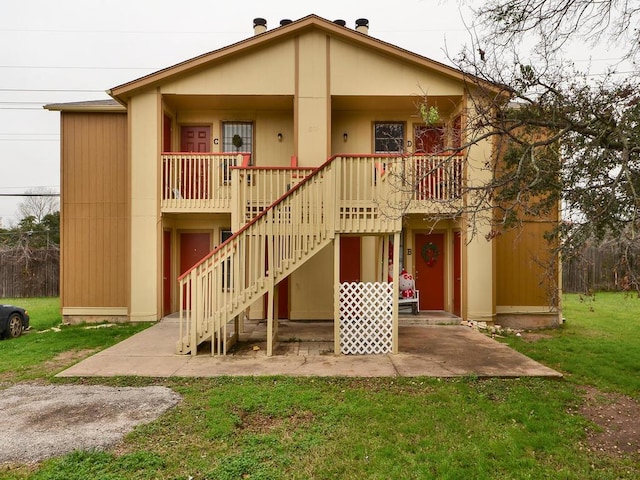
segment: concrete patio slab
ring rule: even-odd
[[[166,318],[149,328],[64,370],[57,377],[101,377],[124,376],[166,377],[267,376],[275,375],[302,376],[390,377],[406,376],[447,377],[471,376],[486,377],[522,377],[527,376],[559,378],[561,374],[468,327],[457,325],[419,325],[415,319],[399,327],[399,353],[382,355],[333,355],[333,322],[281,322],[280,333],[281,342],[272,357],[267,357],[264,339],[264,325],[260,323],[249,325],[249,331],[241,336],[241,342],[226,358],[201,352],[196,356],[174,354],[175,343],[179,336],[179,326],[175,318]]]

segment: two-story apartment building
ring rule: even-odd
[[[557,288],[557,278],[545,277],[534,257],[547,256],[543,233],[557,217],[526,223],[521,229],[492,238],[490,223],[470,225],[466,215],[454,215],[465,202],[462,186],[488,169],[476,168],[492,158],[492,140],[481,140],[466,149],[465,156],[446,154],[446,146],[460,142],[461,126],[473,112],[468,99],[470,85],[463,72],[368,36],[366,20],[358,20],[356,30],[312,15],[271,29],[256,18],[254,36],[108,90],[113,100],[50,105],[49,110],[61,111],[61,297],[63,317],[71,321],[154,321],[179,310],[184,324],[177,350],[187,354],[200,342],[213,339],[214,351],[224,351],[229,332],[237,331],[244,316],[269,319],[270,346],[277,337],[277,320],[335,319],[337,345],[342,321],[354,312],[361,321],[367,306],[350,307],[348,297],[383,302],[372,308],[390,313],[389,328],[383,330],[392,351],[397,351],[397,287],[389,287],[389,276],[396,286],[400,267],[414,274],[420,310],[444,310],[465,319],[523,326],[553,325],[559,321],[559,306],[550,304],[547,290]],[[420,102],[438,109],[439,125],[426,125],[417,110]],[[361,284],[377,290],[340,293],[344,284]]]

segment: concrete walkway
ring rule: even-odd
[[[468,327],[457,325],[423,325],[413,319],[401,323],[399,330],[399,355],[333,355],[333,322],[281,322],[279,333],[282,340],[272,357],[267,357],[263,323],[248,325],[248,332],[241,336],[241,341],[231,354],[225,357],[213,357],[208,353],[200,353],[196,356],[174,354],[175,344],[179,336],[177,319],[168,317],[149,328],[121,342],[82,361],[57,375],[59,377],[101,377],[124,376],[171,377],[260,376],[272,375],[305,376],[393,377],[457,377],[462,376],[495,377],[523,377],[527,376],[560,378],[561,374]]]

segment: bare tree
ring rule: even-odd
[[[586,242],[600,243],[614,239],[625,247],[620,260],[633,287],[640,291],[640,268],[627,253],[640,246],[640,88],[636,63],[626,65],[631,72],[619,73],[617,59],[601,75],[578,71],[563,56],[570,41],[599,42],[622,46],[621,57],[633,61],[639,54],[640,1],[536,0],[492,0],[477,11],[477,28],[484,28],[484,35],[472,36],[471,45],[453,59],[467,75],[471,114],[464,128],[466,141],[459,152],[487,136],[494,137],[496,156],[486,167],[494,170],[484,183],[467,186],[466,214],[474,215],[493,209],[492,221],[496,229],[507,228],[527,217],[545,216],[561,201],[563,209],[562,222],[547,233],[566,257],[579,255]],[[524,38],[529,42],[528,48],[520,48]]]
[[[640,4],[633,0],[605,0],[601,1],[589,0],[488,0],[475,12],[479,27],[484,28],[486,34],[483,40],[487,47],[483,47],[484,52],[496,47],[500,49],[510,48],[524,39],[536,38],[547,53],[558,54],[568,42],[579,40],[590,43],[605,42],[622,50],[624,58],[633,59],[640,53],[640,32],[638,25],[640,18]]]
[[[53,188],[39,187],[25,191],[25,199],[18,205],[18,211],[21,219],[29,217],[34,217],[36,223],[40,223],[44,217],[59,210],[59,195]]]

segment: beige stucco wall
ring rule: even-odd
[[[330,244],[319,252],[300,268],[293,273],[290,278],[290,318],[297,320],[320,319],[333,319],[333,245]]]
[[[314,32],[298,38],[298,71],[296,77],[296,119],[297,153],[300,166],[316,166],[321,164],[329,157],[330,107],[330,99],[328,79],[328,65],[327,61],[328,49],[327,36]]]
[[[450,78],[440,73],[422,68],[401,59],[372,51],[336,38],[331,39],[331,94],[336,95],[374,95],[378,96],[393,95],[458,95],[462,93],[461,82],[452,82]]]
[[[227,95],[256,95],[293,94],[295,86],[295,41],[291,39],[279,43],[255,49],[216,64],[215,68],[205,67],[200,72],[191,72],[187,75],[168,82],[162,86],[162,94],[210,95],[214,94]]]
[[[468,222],[468,226],[465,233],[466,246],[463,250],[463,261],[462,265],[465,281],[464,287],[466,296],[467,320],[494,321],[495,314],[495,242],[491,241],[491,224],[493,212],[489,210],[480,212]],[[492,152],[493,146],[490,140],[484,139],[479,141],[470,147],[466,171],[466,179],[470,186],[481,186],[489,182],[492,176]],[[469,106],[468,117],[474,118],[473,106]],[[479,137],[481,132],[476,133]]]
[[[161,271],[160,267],[162,231],[159,210],[159,165],[161,129],[160,118],[160,98],[155,90],[133,97],[129,106],[131,165],[131,284],[130,319],[134,321],[152,321],[160,318]]]

